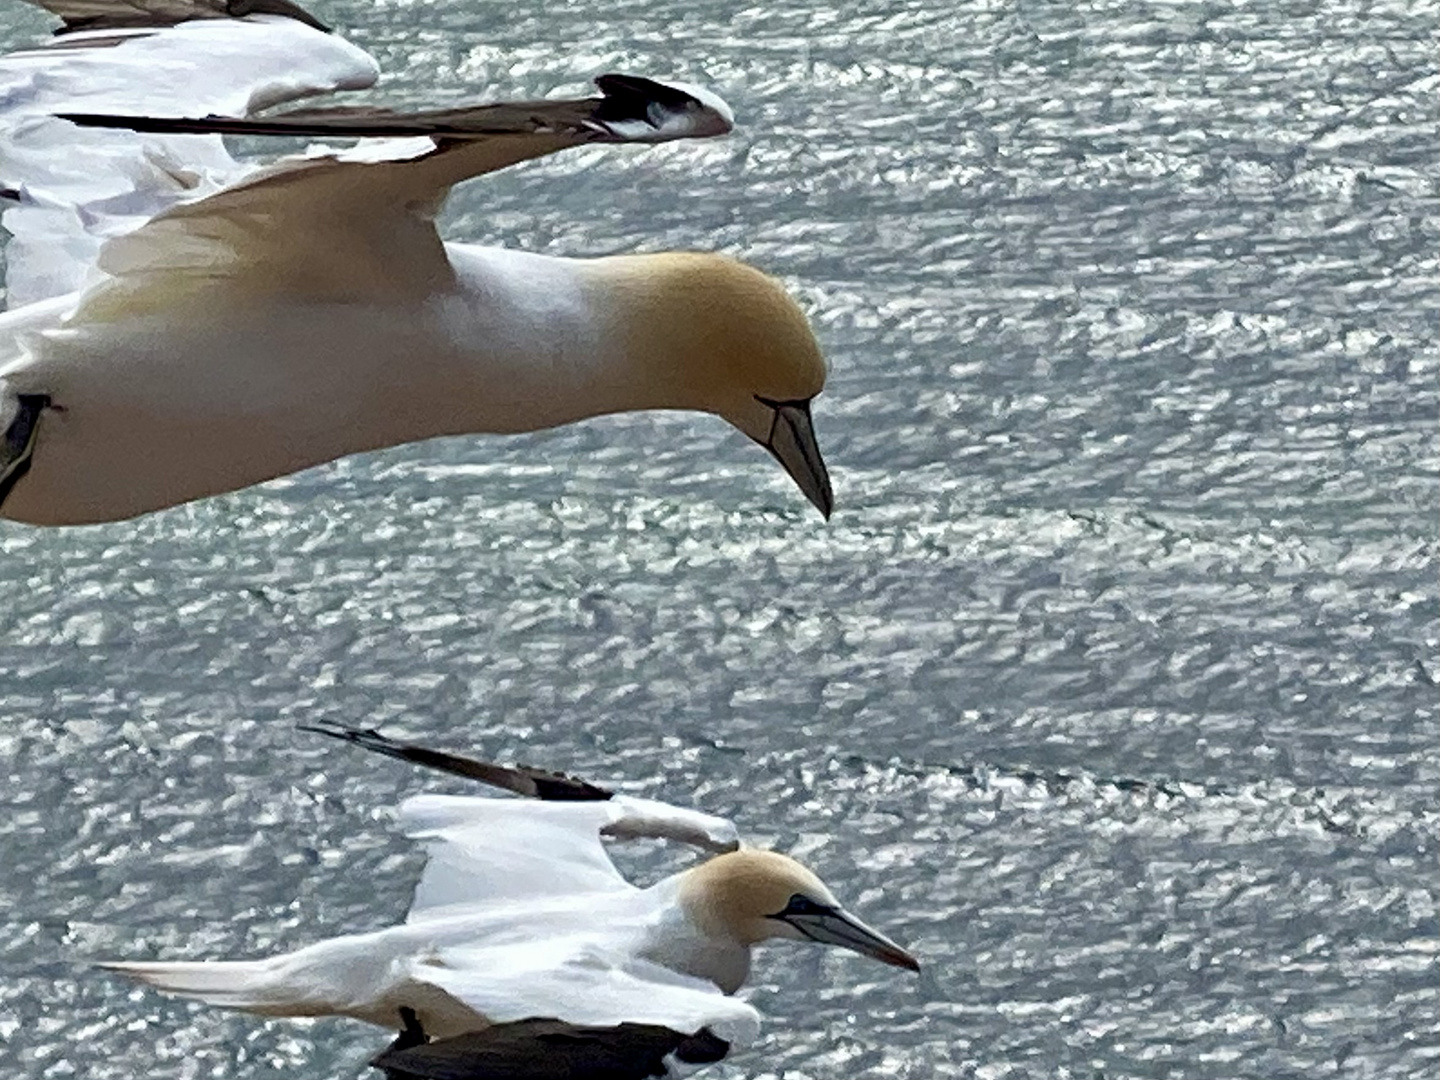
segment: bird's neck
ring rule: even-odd
[[[455,347],[454,370],[447,374],[453,431],[511,432],[549,427],[604,414],[645,409],[696,407],[673,358],[684,349],[670,328],[652,324],[644,290],[632,275],[604,266],[617,260],[569,260],[467,245],[446,245],[458,284],[454,292],[436,302],[432,312],[442,336]]]
[[[686,898],[682,888],[685,875],[679,874],[658,883],[648,891],[662,899],[659,918],[648,934],[642,953],[649,959],[673,970],[712,982],[728,995],[736,992],[748,977],[751,960],[751,949],[700,917]]]

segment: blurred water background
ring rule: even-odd
[[[671,414],[612,418],[534,437],[455,439],[380,453],[130,523],[54,532],[0,523],[0,1053],[5,1076],[135,1080],[359,1077],[386,1036],[349,1022],[274,1023],[164,999],[85,970],[86,958],[252,956],[398,920],[420,863],[388,816],[398,797],[444,783],[294,731],[295,723],[329,719],[562,769],[733,816],[750,837],[802,856],[862,913],[923,956],[920,980],[850,957],[783,945],[761,954],[752,999],[770,1018],[761,1044],[707,1073],[720,1078],[1433,1078],[1440,1053],[1437,887],[1440,739],[1437,651],[1437,266],[1440,243],[1437,3],[885,1],[873,4],[315,0],[314,9],[380,58],[389,75],[373,96],[407,104],[572,91],[608,69],[687,78],[723,92],[741,125],[722,143],[580,152],[471,183],[449,205],[446,235],[570,255],[689,247],[729,251],[785,277],[810,311],[834,366],[816,421],[836,478],[838,514],[824,525],[763,454],[715,420]],[[46,18],[11,1],[0,12],[0,46],[44,34]],[[628,860],[646,878],[674,864],[675,854],[646,848]]]

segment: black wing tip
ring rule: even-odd
[[[593,79],[594,84],[606,98],[628,98],[661,105],[679,107],[703,103],[694,94],[679,86],[642,76],[612,72],[601,74]]]
[[[517,768],[529,777],[535,788],[535,797],[542,801],[607,801],[614,798],[614,793],[610,790],[564,773],[542,770],[527,766]]]
[[[328,125],[298,123],[283,114],[269,118],[253,118],[227,117],[211,114],[201,117],[124,115],[100,113],[55,113],[56,118],[84,127],[126,130],[146,134],[265,135],[296,136],[337,134],[344,135],[345,131],[335,131]]]
[[[211,117],[200,118],[132,116],[96,113],[55,113],[55,117],[82,127],[121,129],[151,134],[213,133],[237,122],[228,118]]]
[[[724,135],[734,129],[733,111],[720,97],[707,89],[682,83],[671,83],[623,73],[605,73],[593,79],[602,96],[595,110],[595,120],[605,124],[643,123],[659,131],[669,130],[669,138],[700,138]]]
[[[607,96],[619,96],[627,94],[642,94],[648,97],[667,92],[676,93],[672,87],[647,77],[615,72],[609,72],[596,76],[592,82]]]
[[[79,126],[128,130],[148,134],[206,134],[260,136],[344,137],[348,138],[426,136],[445,144],[506,135],[550,134],[567,131],[586,141],[598,135],[611,141],[651,142],[724,135],[733,129],[734,117],[728,105],[708,90],[612,72],[595,79],[602,96],[573,101],[505,102],[455,109],[426,110],[406,113],[377,108],[301,109],[260,117],[206,116],[154,116],[65,111],[54,115]]]
[[[384,755],[404,759],[407,746],[384,735],[376,729],[363,729],[329,721],[319,721],[312,723],[297,724],[296,729],[300,731],[322,735],[358,746],[363,749]]]
[[[93,113],[55,113],[56,117],[80,126],[127,130],[147,134],[206,134],[213,135],[353,138],[419,136],[439,137],[440,127],[429,121],[425,114],[406,115],[375,109],[337,108],[333,109],[303,109],[262,117],[233,117],[210,114],[202,117],[125,115]]]
[[[91,31],[161,29],[190,21],[232,18],[237,19],[256,14],[270,14],[289,18],[324,33],[333,33],[332,28],[292,0],[171,0],[163,7],[119,0],[112,11],[96,15],[87,4],[86,13],[67,13],[65,0],[29,0],[61,18],[63,25],[53,31],[55,36]]]
[[[269,14],[278,15],[292,19],[325,33],[332,33],[332,28],[317,18],[304,8],[290,0],[226,0],[226,13],[232,17],[240,18],[252,14]]]
[[[394,740],[375,729],[365,729],[323,720],[297,725],[297,730],[323,735],[356,745],[363,749],[508,790],[519,795],[543,801],[607,801],[615,797],[612,791],[566,774],[522,765],[510,766],[482,762]]]
[[[364,749],[390,756],[403,756],[408,747],[372,728],[359,728],[332,721],[318,721],[311,723],[303,723],[296,726],[298,731],[322,735],[355,745]]]
[[[296,724],[296,730],[311,733],[316,733],[347,741],[359,741],[373,739],[385,742],[392,742],[376,729],[364,729],[342,724],[334,721],[319,721]]]

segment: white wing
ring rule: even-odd
[[[239,116],[307,95],[372,86],[379,74],[374,60],[359,48],[294,18],[254,14],[243,19],[207,17],[174,25],[92,30],[67,34],[35,48],[0,57],[0,187],[5,189],[3,224],[13,238],[7,250],[7,282],[10,307],[74,291],[86,283],[104,239],[131,231],[169,207],[213,193],[247,173],[226,153],[220,135],[178,137],[116,130],[81,130],[54,113],[173,113],[179,110]]]
[[[424,841],[429,858],[415,893],[407,921],[412,922],[455,914],[458,907],[586,893],[633,889],[604,852],[599,831],[610,819],[607,802],[547,802],[423,795],[407,800],[401,807],[401,821],[408,834]]]
[[[561,938],[488,948],[482,946],[442,950],[438,963],[415,970],[414,977],[438,987],[496,1024],[545,1016],[581,1025],[652,1024],[691,1034],[705,1027],[730,1043],[743,1044],[758,1034],[759,1014],[751,1005],[722,993],[715,984],[652,963]]]
[[[611,861],[602,842],[601,835],[668,837],[716,850],[733,850],[737,843],[734,825],[723,819],[658,802],[619,795],[604,801],[546,801],[423,795],[407,800],[401,807],[401,820],[409,835],[425,841],[429,858],[407,917],[410,922],[449,917],[469,907],[489,906],[499,902],[535,902],[590,892],[609,893],[634,890]]]
[[[613,817],[603,831],[605,835],[620,839],[650,838],[667,839],[685,843],[716,853],[735,851],[739,846],[738,831],[733,823],[717,816],[648,799],[618,794],[609,801]]]

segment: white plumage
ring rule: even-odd
[[[825,383],[825,363],[802,312],[773,280],[730,259],[693,253],[576,261],[440,241],[433,217],[453,184],[525,160],[590,142],[650,142],[724,134],[732,125],[728,106],[705,90],[621,76],[601,77],[602,97],[398,114],[381,109],[313,110],[258,117],[256,111],[313,94],[371,85],[378,72],[368,54],[304,21],[276,13],[219,18],[228,6],[206,0],[130,1],[140,14],[197,12],[178,24],[84,30],[0,59],[0,203],[12,240],[7,252],[10,310],[0,315],[0,515],[40,524],[74,524],[127,517],[245,486],[349,454],[440,435],[535,430],[604,413],[653,408],[690,408],[720,415],[772,452],[815,504],[828,515],[833,499],[810,421],[809,402]],[[347,151],[319,150],[264,167],[236,163],[217,131],[386,137]],[[44,0],[52,10],[96,10],[92,0]]]
[[[404,1025],[406,1010],[442,1054],[447,1041],[467,1036],[466,1048],[489,1029],[540,1019],[614,1032],[621,1025],[647,1025],[689,1037],[706,1032],[734,1046],[753,1039],[760,1019],[753,1007],[731,996],[748,976],[751,947],[771,938],[808,939],[852,949],[897,966],[917,968],[910,954],[848,913],[814,874],[782,855],[740,847],[733,823],[697,811],[586,787],[550,795],[565,802],[422,795],[403,803],[400,820],[409,834],[425,843],[429,858],[404,925],[333,939],[273,958],[235,962],[123,962],[102,965],[168,992],[274,1017],[341,1015],[396,1029]],[[643,889],[624,879],[605,852],[601,835],[679,837],[719,855]],[[529,780],[574,785],[569,778],[486,765],[343,728],[325,731],[370,749],[535,794]]]
[[[759,1024],[754,1009],[721,993],[706,962],[714,946],[675,916],[676,878],[647,889],[635,888],[618,873],[601,844],[601,828],[629,818],[704,827],[716,848],[734,847],[734,827],[727,822],[650,801],[543,802],[424,795],[403,803],[400,820],[408,834],[425,842],[429,858],[404,925],[326,941],[280,957],[244,962],[104,965],[170,992],[265,1015],[342,1015],[397,1029],[402,1005],[414,1008],[427,1033],[440,1038],[491,1024],[544,1015],[580,1024],[655,1023],[686,1032],[725,1026],[729,1041],[749,1039]],[[669,967],[697,965],[699,973]]]
[[[256,16],[245,20],[196,20],[156,30],[140,28],[77,33],[0,59],[1,182],[18,191],[17,205],[7,210],[3,222],[13,238],[7,249],[6,295],[11,308],[76,291],[95,277],[97,257],[104,239],[133,230],[169,207],[210,194],[255,170],[232,159],[219,135],[139,136],[127,131],[81,130],[53,115],[62,111],[145,115],[183,111],[196,115],[243,116],[304,96],[372,87],[380,72],[370,55],[342,39],[285,17]],[[87,46],[95,41],[118,40],[114,46]]]

